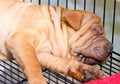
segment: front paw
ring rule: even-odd
[[[68,75],[82,82],[85,82],[97,79],[101,78],[106,77],[105,73],[97,68],[95,67],[84,64],[80,64],[82,65],[77,65],[79,66],[72,68],[74,67],[70,68],[69,67],[68,74]]]
[[[91,67],[91,68],[83,70],[83,75],[84,75],[82,79],[83,82],[85,82],[97,79],[101,78],[106,77],[105,73],[97,68],[95,67]]]

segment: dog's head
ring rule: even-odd
[[[105,32],[100,19],[97,15],[94,14],[89,12],[83,11],[71,10],[73,11],[65,11],[65,13],[63,13],[63,21],[69,26],[68,30],[68,34],[69,38],[68,39],[69,47],[69,51],[70,53],[74,58],[75,59],[81,62],[88,64],[95,64],[104,63],[110,55],[112,53],[113,47],[111,43],[107,40],[105,36]]]

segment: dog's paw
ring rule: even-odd
[[[101,78],[106,77],[105,73],[97,68],[96,67],[92,67],[88,69],[84,69],[83,72],[83,76],[82,81],[84,82],[93,80]]]
[[[97,79],[101,78],[106,77],[105,73],[97,68],[92,66],[86,65],[80,65],[77,67],[72,68],[74,67],[70,68],[69,67],[68,74],[68,75],[77,79],[81,81],[81,82],[85,82]]]

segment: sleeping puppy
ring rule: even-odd
[[[83,82],[84,81],[88,81],[100,78],[105,76],[103,72],[92,66],[91,65],[95,64],[104,63],[108,57],[111,53],[113,48],[111,43],[105,38],[105,34],[100,18],[94,14],[91,13],[86,11],[74,10],[70,10],[59,7],[55,7],[46,5],[35,5],[31,3],[26,3],[20,2],[16,0],[0,0],[0,60],[16,60],[19,64],[28,80],[29,84],[46,84],[46,82],[42,74],[41,68],[44,67],[57,72],[62,73],[68,76],[70,76],[79,80]]]

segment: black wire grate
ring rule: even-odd
[[[0,84],[26,84],[27,82],[27,80],[22,73],[21,69],[19,67],[15,61],[7,62],[1,61],[0,64],[0,69],[1,67],[0,74]],[[45,78],[48,83],[49,84],[75,84],[74,81],[78,81],[77,82],[79,81],[73,79],[69,77],[67,77],[61,74],[55,73],[57,72],[52,72],[46,69],[43,69],[43,73]]]
[[[46,4],[50,5],[61,6],[67,8],[76,10],[77,9],[83,10],[87,10],[97,14],[102,18],[103,24],[107,31],[108,26],[110,31],[106,33],[109,35],[108,36],[108,38],[113,44],[113,46],[116,46],[110,58],[106,64],[102,65],[100,65],[100,68],[104,71],[109,75],[115,74],[120,72],[120,53],[118,53],[120,48],[118,45],[119,45],[119,42],[117,41],[120,41],[119,39],[120,35],[116,35],[119,33],[120,33],[120,29],[117,28],[120,26],[117,22],[118,15],[120,15],[120,11],[118,10],[120,7],[120,2],[117,2],[117,0],[22,0],[20,1],[31,2],[38,4]],[[0,84],[27,84],[27,80],[22,73],[21,69],[15,61],[11,61],[3,62],[5,61],[0,61]],[[64,76],[64,75],[49,71],[50,70],[44,69],[43,70],[44,76],[48,84],[74,84],[78,83],[79,82],[78,81],[69,77]],[[107,23],[110,22],[110,26],[107,25],[109,24]],[[107,19],[111,18],[110,21]],[[101,9],[98,8],[101,6]],[[108,11],[110,8],[110,12]],[[110,4],[110,6],[107,5]],[[110,17],[109,14],[108,13],[110,13]],[[107,17],[108,15],[109,17]],[[101,12],[98,12],[99,11]],[[80,84],[80,81],[79,83]]]

